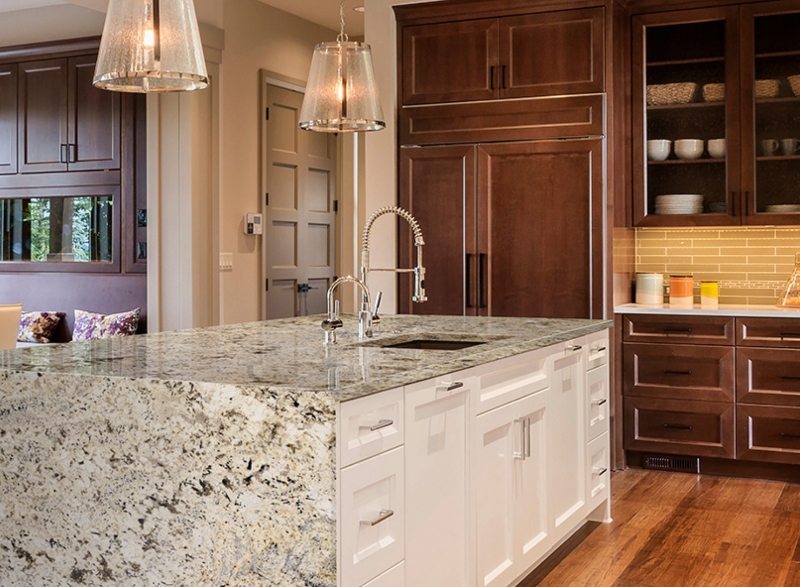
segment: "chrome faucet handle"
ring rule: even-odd
[[[414,269],[414,293],[411,300],[416,303],[423,303],[427,301],[427,298],[425,290],[425,275],[426,269],[420,265]]]
[[[339,302],[337,299],[333,305],[332,312],[329,312],[328,318],[322,321],[321,327],[325,333],[324,345],[325,344],[337,343],[335,330],[343,326],[343,322],[338,318],[339,310]]]
[[[382,291],[378,291],[376,295],[374,306],[372,313],[372,324],[375,325],[380,323],[380,317],[378,314],[378,312],[382,298]]]

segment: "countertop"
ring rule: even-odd
[[[339,345],[324,347],[320,316],[135,336],[129,338],[12,350],[0,353],[0,582],[4,586],[115,587],[170,586],[285,587],[335,587],[337,574],[336,430],[338,402],[486,363],[607,328],[611,321],[411,316],[385,316],[377,327],[375,338],[361,345],[357,340],[357,319],[345,315]],[[417,338],[491,340],[486,344],[455,351],[384,349],[379,344]]]
[[[151,380],[262,386],[272,389],[331,392],[337,402],[420,381],[571,339],[611,326],[613,322],[572,319],[457,317],[415,315],[383,316],[374,329],[374,337],[361,342],[357,340],[357,317],[343,316],[344,327],[337,330],[339,343],[323,346],[322,316],[315,316],[167,332],[76,344],[52,345],[3,352],[0,356],[0,369],[81,376],[116,377]],[[380,348],[380,343],[420,339],[485,340],[490,342],[455,351]]]
[[[701,308],[698,303],[691,307],[672,307],[668,304],[652,305],[630,303],[621,305],[615,307],[615,314],[659,314],[678,315],[711,316],[766,317],[791,318],[800,318],[800,308],[796,309],[762,305],[750,305],[720,304],[718,309]]]

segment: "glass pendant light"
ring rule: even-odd
[[[340,33],[335,42],[325,42],[317,45],[313,54],[308,83],[301,110],[299,125],[301,129],[323,132],[358,132],[380,130],[386,126],[380,104],[373,70],[370,46],[364,43],[349,42],[344,30],[344,0],[340,0]]]
[[[120,92],[152,92],[185,91],[205,88],[209,83],[192,0],[110,0],[101,41],[93,82],[96,87]]]

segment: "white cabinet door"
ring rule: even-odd
[[[419,383],[405,387],[405,437],[406,531],[405,566],[406,586],[465,586],[470,584],[467,560],[469,537],[468,479],[468,446],[469,394],[474,385],[474,378],[444,378]]]
[[[587,373],[588,421],[588,432],[587,441],[591,441],[609,430],[609,382],[608,365],[604,365],[591,370]]]
[[[547,463],[548,391],[544,390],[483,414],[475,419],[473,486],[476,517],[477,584],[485,587],[509,585],[537,558],[549,548],[552,542],[548,534],[547,511]]]
[[[576,339],[564,345],[561,351],[553,355],[551,377],[551,419],[553,425],[550,431],[550,459],[549,463],[550,495],[549,509],[553,520],[556,540],[580,524],[586,513],[586,396],[585,339]]]
[[[341,520],[339,526],[340,554],[340,579],[342,587],[359,587],[403,560],[404,554],[404,509],[403,446],[362,461],[342,470],[340,484],[340,508]]]

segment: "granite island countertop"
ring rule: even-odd
[[[320,316],[152,334],[121,339],[21,349],[0,353],[0,572],[0,584],[24,587],[158,587],[334,587],[336,583],[336,409],[340,402],[569,340],[611,326],[611,321],[409,316],[386,316],[376,328],[376,338],[363,344],[356,341],[356,319],[345,316],[338,346],[323,346]],[[455,351],[383,349],[380,342],[433,337],[491,342]]]

